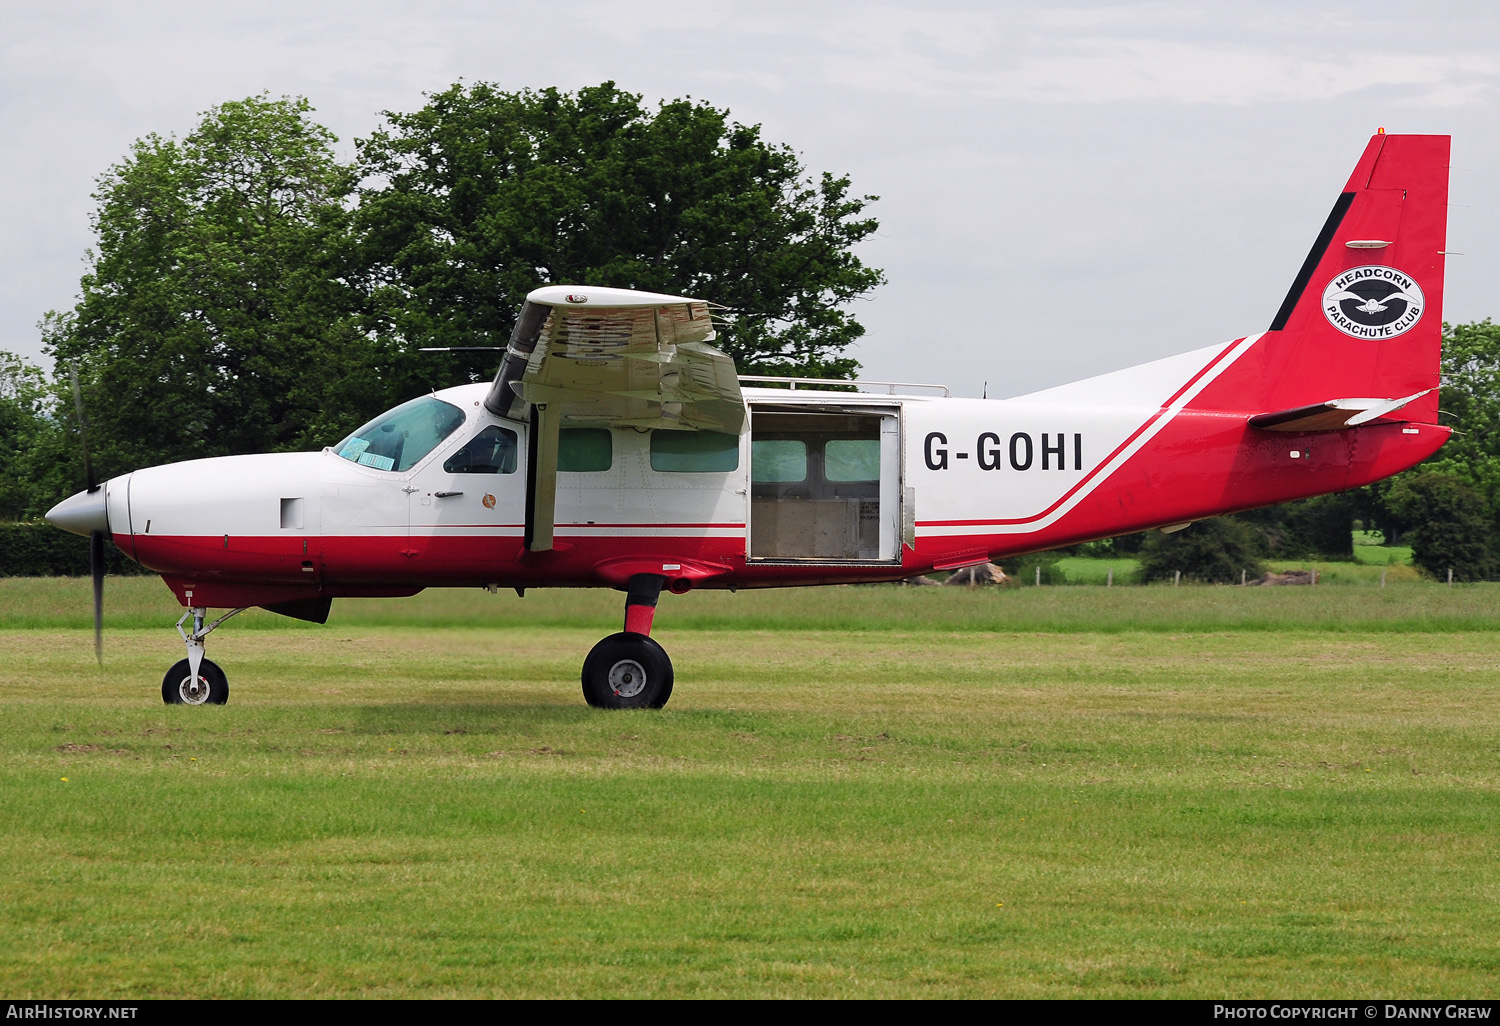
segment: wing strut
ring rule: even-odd
[[[524,537],[524,545],[528,552],[546,551],[553,548],[555,520],[558,442],[561,418],[545,404],[533,404],[530,418],[527,498]]]
[[[549,286],[530,292],[483,405],[493,416],[529,421],[525,546],[530,553],[554,550],[559,430],[566,426],[741,433],[746,412],[732,359],[706,343],[716,336],[707,303],[698,299],[601,287]]]

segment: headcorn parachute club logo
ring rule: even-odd
[[[1323,312],[1332,325],[1352,337],[1377,340],[1394,338],[1406,332],[1420,320],[1425,304],[1421,289],[1411,277],[1394,268],[1376,265],[1366,265],[1342,272],[1328,283],[1323,294]]]

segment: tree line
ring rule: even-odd
[[[706,103],[681,98],[655,106],[609,82],[570,93],[455,84],[412,113],[391,112],[345,163],[305,98],[259,96],[215,106],[185,138],[147,136],[97,179],[91,249],[74,307],[45,314],[39,327],[56,375],[0,352],[0,520],[33,519],[84,482],[70,377],[77,374],[94,469],[100,478],[159,463],[238,453],[319,448],[414,394],[494,374],[496,353],[420,354],[420,347],[504,347],[527,291],[547,283],[583,283],[693,295],[724,307],[719,343],[747,373],[847,378],[858,366],[846,351],[864,332],[847,307],[885,279],[852,252],[878,225],[846,176],[808,173],[795,152]]]

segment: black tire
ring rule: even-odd
[[[167,705],[184,704],[195,705],[212,704],[221,705],[227,702],[229,695],[229,688],[226,675],[217,664],[205,658],[200,662],[197,692],[191,687],[189,664],[187,659],[180,660],[170,668],[162,682],[162,698]]]
[[[674,678],[672,664],[663,648],[649,636],[628,632],[620,632],[603,639],[593,647],[582,666],[582,689],[586,702],[595,708],[615,709],[662,708],[672,693]]]

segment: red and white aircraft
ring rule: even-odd
[[[324,623],[333,598],[410,595],[428,587],[611,587],[626,592],[624,630],[598,642],[583,664],[583,695],[592,706],[662,707],[674,686],[670,659],[649,633],[661,590],[774,587],[893,580],[1151,528],[1172,529],[1206,517],[1359,486],[1398,472],[1433,454],[1450,434],[1437,420],[1449,138],[1376,134],[1369,143],[1266,332],[1009,400],[952,399],[936,395],[742,387],[730,359],[714,348],[709,304],[699,300],[586,286],[546,286],[529,295],[494,382],[455,387],[397,406],[323,452],[234,456],[136,470],[66,499],[46,515],[63,530],[110,537],[129,557],[161,575],[187,611],[177,623],[188,649],[161,685],[167,703],[224,703],[227,678],[204,654],[204,637],[233,613],[253,606]],[[233,610],[205,627],[208,608]]]

